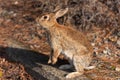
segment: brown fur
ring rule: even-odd
[[[78,31],[71,27],[66,26],[58,24],[56,20],[59,17],[64,15],[67,11],[67,9],[65,10],[60,10],[56,13],[55,14],[53,13],[48,14],[41,17],[42,18],[37,18],[37,22],[47,29],[49,30],[51,38],[51,42],[52,44],[51,46],[53,50],[53,53],[51,53],[48,63],[56,64],[54,63],[56,63],[58,58],[60,54],[64,54],[69,61],[71,65],[75,67],[76,71],[76,72],[71,73],[66,76],[68,78],[72,78],[79,75],[83,74],[85,66],[86,67],[88,67],[91,61],[92,57],[91,54],[92,56],[93,51],[92,47],[90,43],[84,34]]]

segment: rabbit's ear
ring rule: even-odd
[[[61,9],[55,13],[55,18],[57,18],[61,17],[67,13],[68,12],[68,8],[64,8],[66,9]]]

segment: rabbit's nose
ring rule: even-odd
[[[36,25],[39,25],[37,26],[41,25],[39,23],[39,18],[35,18],[37,19],[34,21],[36,21]]]

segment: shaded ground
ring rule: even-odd
[[[53,12],[57,5],[59,5],[58,8],[63,8],[67,6],[70,9],[68,13],[63,17],[57,20],[61,24],[67,25],[71,25],[78,30],[83,31],[88,37],[92,44],[94,48],[94,58],[91,64],[92,65],[96,65],[96,68],[92,70],[88,71],[85,72],[85,75],[83,75],[72,80],[93,80],[91,79],[98,80],[119,80],[120,78],[120,19],[120,1],[118,0],[113,1],[111,0],[105,0],[107,1],[101,0],[54,0],[56,1],[48,0],[45,1],[41,0],[28,0],[30,1],[24,0],[0,0],[0,79],[3,80],[11,80],[9,79],[16,80],[65,80],[64,76],[71,71],[65,71],[57,69],[59,65],[67,63],[67,61],[63,60],[59,60],[59,61],[56,65],[52,66],[47,64],[48,57],[47,56],[50,52],[50,47],[48,43],[48,32],[42,27],[37,25],[35,21],[36,16],[41,16],[41,15],[46,12]],[[2,73],[2,78],[1,76]]]

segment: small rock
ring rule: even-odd
[[[116,69],[116,71],[120,71],[120,67],[116,67],[115,71]]]
[[[92,46],[95,46],[95,43],[91,43]]]
[[[18,3],[18,1],[15,1],[14,4],[17,5]]]
[[[17,15],[18,14],[14,13],[13,16],[16,17]]]
[[[103,53],[106,54],[109,52],[107,50],[103,50]]]
[[[108,40],[104,40],[104,43],[108,43]]]
[[[117,40],[117,43],[120,47],[120,40]]]
[[[94,51],[98,51],[98,47],[94,47]]]

